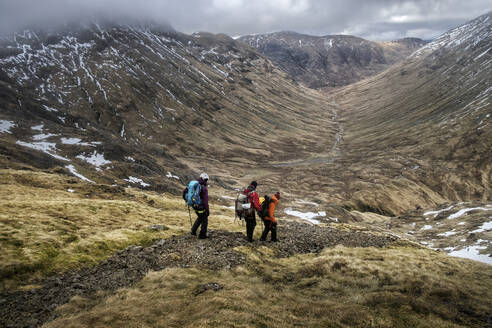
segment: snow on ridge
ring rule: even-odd
[[[11,121],[5,120],[0,120],[0,133],[11,133],[10,129],[14,126],[15,126],[15,123]]]
[[[475,19],[444,33],[431,42],[414,52],[410,57],[418,57],[429,54],[432,52],[441,48],[447,48],[464,44],[467,45],[466,49],[476,45],[483,40],[492,36],[490,25],[492,24],[488,13]]]

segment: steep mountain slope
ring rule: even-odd
[[[2,166],[11,167],[16,163],[45,169],[60,166],[82,178],[99,182],[136,185],[161,190],[181,188],[180,176],[186,181],[192,170],[213,170],[216,176],[233,174],[235,179],[250,168],[245,163],[232,173],[230,166],[220,172],[224,161],[237,167],[239,163],[264,162],[274,157],[283,158],[287,156],[285,149],[302,157],[305,148],[321,149],[331,142],[336,132],[331,120],[319,109],[325,101],[324,96],[293,84],[267,60],[247,47],[226,36],[201,33],[190,36],[174,31],[170,27],[147,24],[124,25],[91,23],[67,26],[53,31],[28,30],[5,37],[0,41],[1,141]],[[315,132],[327,142],[313,143],[310,136]],[[276,146],[266,152],[265,140]],[[226,186],[222,180],[216,180],[220,185]]]
[[[402,209],[462,200],[488,201],[492,198],[491,190],[492,158],[491,100],[492,94],[492,14],[489,13],[446,33],[418,51],[405,61],[376,76],[335,92],[333,96],[341,111],[345,134],[341,147],[343,155],[337,172],[348,178],[345,191],[353,203],[359,203],[382,213],[397,213]]]
[[[313,88],[344,86],[380,72],[396,62],[401,60],[426,43],[422,40],[412,38],[389,42],[378,43],[366,40],[358,37],[342,35],[331,35],[319,37],[290,32],[278,32],[269,34],[243,36],[238,38],[256,49],[285,71],[295,80]]]

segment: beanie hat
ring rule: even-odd
[[[256,189],[257,185],[257,182],[255,181],[253,181],[249,184],[255,187]]]

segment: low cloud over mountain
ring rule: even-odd
[[[168,21],[179,30],[188,33],[196,31],[204,31],[234,35],[241,35],[255,33],[265,33],[282,30],[291,30],[312,35],[343,34],[355,35],[372,40],[381,39],[388,40],[407,37],[433,38],[452,27],[458,25],[491,9],[490,2],[485,0],[457,1],[442,1],[420,0],[393,1],[379,0],[365,2],[350,0],[341,2],[304,0],[237,0],[231,1],[217,0],[193,1],[161,0],[149,0],[144,2],[132,0],[85,1],[75,0],[68,1],[56,0],[37,1],[33,0],[6,0],[0,3],[0,30],[4,31],[35,23],[58,22],[89,17],[95,15],[105,15],[111,18],[134,19],[151,19],[159,22]]]

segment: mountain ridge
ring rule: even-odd
[[[290,31],[281,31],[272,33],[241,36],[238,40],[245,42],[267,57],[284,70],[295,80],[312,88],[337,87],[349,84],[375,74],[398,62],[426,43],[422,39],[409,38],[388,42],[379,42],[369,41],[356,36],[346,35],[334,35],[318,36],[308,35]]]

